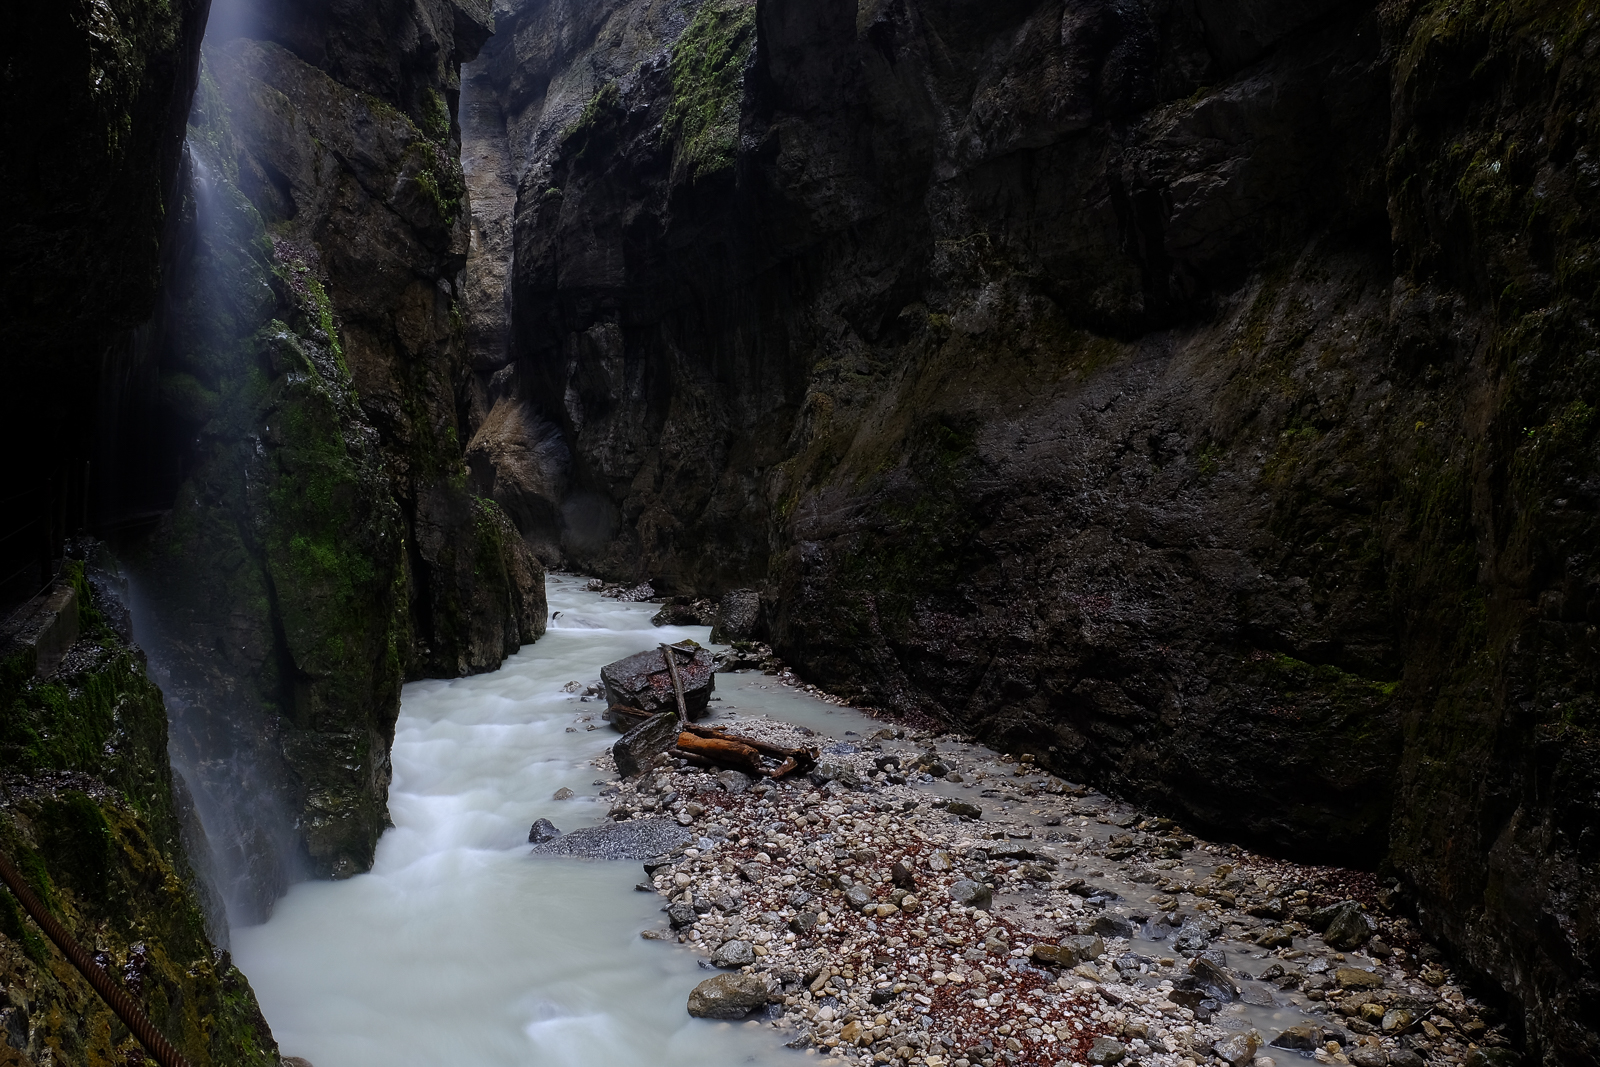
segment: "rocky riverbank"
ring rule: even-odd
[[[688,1010],[711,1018],[756,1018],[776,1028],[775,1041],[849,1062],[949,1067],[1131,1063],[1176,1067],[1205,1063],[1282,1064],[1301,1058],[1363,1066],[1514,1063],[1506,1026],[1471,994],[1435,949],[1420,939],[1396,887],[1362,871],[1292,864],[1199,838],[1180,827],[966,740],[894,728],[828,738],[785,723],[724,713],[715,723],[776,744],[818,746],[824,761],[808,779],[754,783],[734,771],[715,775],[662,758],[653,772],[601,788],[620,833],[681,831],[683,843],[646,861],[640,889],[662,895],[664,920],[642,936],[681,943],[721,972],[696,990]]]

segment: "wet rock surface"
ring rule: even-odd
[[[613,706],[634,709],[647,714],[669,711],[677,714],[677,704],[671,674],[661,649],[651,649],[606,665],[601,672],[607,702]],[[713,655],[709,650],[696,646],[673,652],[688,714],[692,720],[701,717],[715,688]]]
[[[453,384],[464,369],[465,343],[452,293],[469,239],[452,99],[458,66],[489,34],[487,9],[449,0],[377,0],[357,5],[271,5],[247,25],[220,17],[207,41],[188,145],[192,180],[183,258],[173,264],[148,363],[159,408],[123,424],[147,439],[143,453],[166,474],[148,490],[162,520],[140,525],[127,550],[145,592],[150,652],[173,699],[175,754],[206,804],[235,824],[218,830],[227,896],[242,922],[260,922],[289,881],[302,876],[345,877],[370,867],[376,840],[385,827],[390,745],[403,680],[489,671],[545,629],[544,569],[505,510],[470,484]],[[392,38],[381,22],[430,29]]]
[[[632,777],[642,772],[657,755],[673,747],[677,740],[681,725],[675,707],[671,710],[660,711],[628,732],[612,746],[612,756],[619,772],[626,777]]]
[[[532,850],[535,854],[569,856],[597,859],[642,861],[680,847],[695,836],[672,819],[660,818],[647,818],[624,822],[613,822],[591,827],[582,827],[538,845]]]

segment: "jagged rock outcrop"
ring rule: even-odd
[[[585,568],[681,594],[760,586],[777,651],[811,677],[898,709],[930,712],[1183,817],[1303,855],[1395,867],[1410,881],[1426,925],[1524,1005],[1531,1043],[1551,1063],[1597,1063],[1598,929],[1584,917],[1600,886],[1595,630],[1600,594],[1594,310],[1594,30],[1576,8],[1443,5],[1032,2],[977,7],[916,0],[576,4],[550,0],[508,10],[484,57],[518,175],[513,278],[513,364],[478,378],[482,412],[504,404],[558,428],[571,461],[531,491],[523,532]]]
[[[0,46],[0,87],[7,105],[0,114],[0,182],[10,202],[0,227],[0,349],[8,384],[0,393],[0,446],[10,465],[0,522],[0,604],[24,600],[42,588],[67,538],[89,525],[112,519],[106,508],[125,503],[109,482],[117,450],[96,447],[102,425],[114,418],[120,392],[142,359],[131,333],[152,317],[180,194],[183,129],[195,83],[207,5],[205,0],[152,4],[142,0],[70,1],[14,11],[13,31]]]

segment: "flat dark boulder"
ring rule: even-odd
[[[612,751],[619,773],[625,777],[634,777],[649,767],[655,756],[673,747],[679,735],[679,722],[675,710],[660,712],[631,729],[613,745]]]
[[[619,709],[633,709],[646,715],[677,710],[672,681],[662,650],[658,648],[638,653],[607,665],[600,670],[608,704]],[[702,718],[714,688],[715,665],[711,651],[696,645],[677,645],[684,651],[674,653],[683,687],[687,712],[691,720]],[[631,728],[635,723],[624,723],[624,728]]]
[[[643,861],[667,852],[694,838],[694,834],[670,818],[646,818],[580,828],[535,847],[532,852],[537,855],[575,856],[595,859]]]

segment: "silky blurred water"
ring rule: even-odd
[[[684,1012],[688,993],[710,973],[678,946],[640,939],[641,929],[661,924],[661,897],[632,889],[643,876],[640,865],[529,857],[528,825],[543,816],[565,831],[604,818],[592,760],[617,738],[598,718],[603,701],[580,702],[560,689],[566,681],[594,682],[603,663],[683,637],[708,641],[708,628],[655,628],[647,621],[659,606],[621,604],[584,591],[579,580],[553,575],[547,587],[554,619],[548,633],[490,674],[450,681],[423,681],[405,687],[396,733],[390,809],[395,826],[380,839],[373,871],[340,883],[308,882],[293,887],[264,925],[233,929],[234,957],[250,980],[285,1055],[303,1056],[317,1067],[415,1067],[582,1064],[586,1067],[797,1063],[768,1024],[694,1021]],[[835,728],[834,711],[758,676],[718,677],[720,707],[736,703],[742,712],[771,707]],[[550,799],[563,786],[580,795],[572,801]],[[587,731],[582,716],[593,716],[600,729]]]

